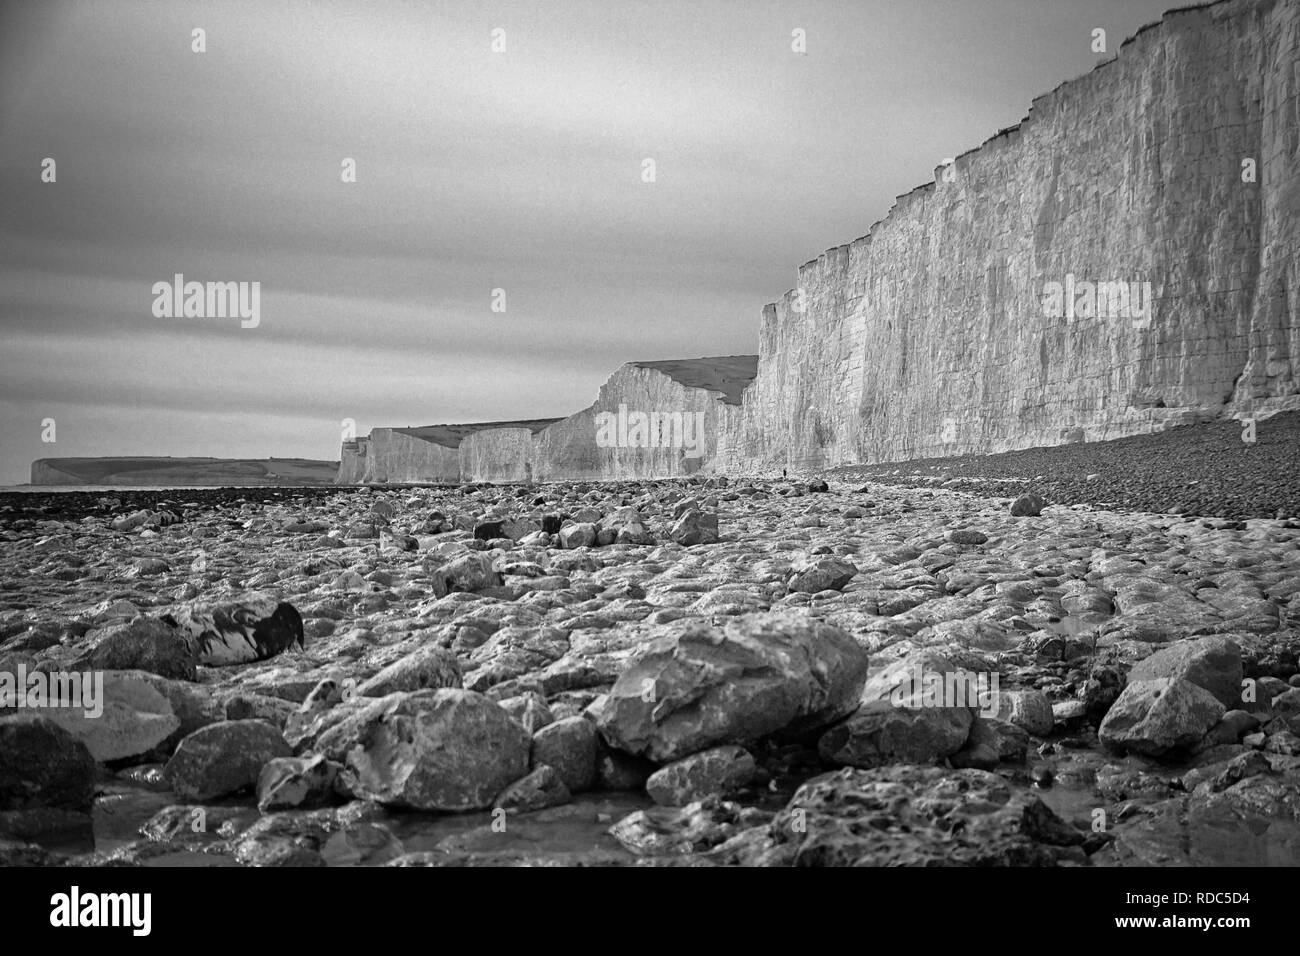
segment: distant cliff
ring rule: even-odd
[[[728,468],[807,467],[998,450],[1122,436],[1237,412],[1297,407],[1300,343],[1300,0],[1228,0],[1211,6],[1173,11],[1123,44],[1117,58],[1035,100],[1027,119],[936,171],[936,180],[906,194],[868,234],[801,267],[796,288],[763,312],[758,373],[729,441]]]
[[[564,419],[435,426],[399,429],[375,428],[367,438],[345,443],[338,481],[411,482],[470,481],[523,481],[574,478],[596,479],[687,475],[712,469],[726,457],[727,417],[738,411],[741,394],[756,374],[757,355],[626,363],[604,384],[594,404]]]
[[[237,485],[306,485],[331,483],[337,475],[340,462],[290,458],[238,459],[151,457],[38,458],[31,466],[31,485],[93,485],[175,487]]]
[[[762,313],[758,355],[628,364],[613,373],[594,406],[540,428],[470,426],[451,449],[434,449],[419,430],[375,429],[364,446],[366,480],[502,480],[676,476],[700,471],[759,472],[997,451],[1143,433],[1209,418],[1266,414],[1300,404],[1300,0],[1223,0],[1213,5],[1175,10],[1124,42],[1114,59],[1034,100],[1027,118],[936,170],[936,179],[904,195],[864,237],[829,250],[799,270],[797,287]],[[644,439],[636,415],[678,415],[703,416],[702,451]]]

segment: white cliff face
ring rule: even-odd
[[[357,484],[364,480],[369,439],[364,437],[342,442],[339,472],[335,484]]]
[[[622,366],[601,388],[597,401],[589,408],[541,431],[535,442],[535,474],[538,479],[581,477],[595,478],[676,477],[714,469],[725,407],[723,393],[711,389],[687,386],[657,369],[630,364]]]
[[[527,482],[533,480],[533,432],[527,428],[499,428],[475,432],[462,440],[459,449],[459,463],[461,479],[466,481]]]
[[[394,428],[376,428],[371,431],[367,445],[366,463],[362,480],[366,482],[456,482],[460,480],[460,461],[458,449],[410,435]]]
[[[630,364],[616,371],[591,407],[534,432],[508,427],[473,432],[457,451],[376,428],[365,451],[365,480],[389,481],[668,477],[718,470],[739,473],[1005,450],[1138,434],[1211,417],[1256,414],[1300,406],[1300,0],[1224,0],[1211,6],[1172,12],[1122,45],[1117,58],[1035,100],[1028,118],[936,171],[936,181],[908,192],[868,234],[801,267],[796,288],[763,311],[756,376],[752,356]],[[679,413],[702,432],[675,442],[637,440],[625,414]],[[621,422],[613,443],[600,430],[606,415]]]
[[[808,466],[990,451],[1140,433],[1212,415],[1296,405],[1300,374],[1300,149],[1300,4],[1292,0],[1231,0],[1208,8],[1172,13],[1125,44],[1116,59],[1036,100],[1027,119],[937,172],[937,181],[906,194],[868,236],[833,249],[800,269],[797,288],[763,313],[757,381],[749,388],[730,445],[729,468]],[[1089,309],[1084,282],[1125,282],[1130,308]],[[1062,300],[1074,289],[1073,310]]]
[[[753,375],[756,356],[731,356],[666,363],[625,364],[602,387],[596,402],[589,408],[540,428],[541,420],[528,427],[431,426],[412,435],[392,428],[375,428],[367,439],[345,444],[339,479],[359,473],[362,482],[494,481],[521,482],[567,478],[600,479],[686,475],[712,471],[722,456],[728,432],[727,415],[739,411],[733,402]],[[420,436],[435,432],[450,434],[457,447],[443,445]],[[683,385],[674,375],[695,383]],[[717,379],[718,388],[706,387]]]

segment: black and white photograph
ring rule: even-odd
[[[371,870],[384,887],[450,886],[447,870],[655,871],[668,887],[725,887],[719,868],[982,868],[990,908],[1014,879],[1028,910],[1056,906],[1084,885],[1097,931],[1152,941],[1166,927],[1232,941],[1288,914],[1254,899],[1232,873],[1300,864],[1300,0],[581,0],[6,0],[0,27],[0,883],[47,887],[22,923],[155,938],[177,912],[159,894],[206,886],[246,897],[256,885],[334,899],[348,873],[258,882],[257,869]],[[857,900],[889,882],[866,873],[849,883]],[[937,873],[906,885],[940,896]]]

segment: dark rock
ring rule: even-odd
[[[84,744],[62,728],[41,716],[20,713],[0,716],[0,812],[40,807],[52,807],[89,812],[93,799],[96,768],[94,759]]]
[[[571,793],[579,793],[592,789],[596,780],[597,732],[593,723],[584,717],[574,716],[547,724],[532,736],[532,761],[534,765],[544,764],[553,767]]]
[[[292,756],[291,749],[277,729],[261,720],[219,722],[200,729],[182,740],[164,771],[173,791],[183,799],[200,802],[227,795],[255,786],[262,768],[272,759]]]

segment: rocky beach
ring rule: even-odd
[[[1133,928],[1250,928],[1253,917],[1295,935],[1280,889],[1258,893],[1243,869],[1300,863],[1300,0],[1219,0],[1166,10],[1155,0],[983,0],[969,4],[554,4],[171,4],[66,2],[0,8],[0,168],[0,494],[0,868],[23,867],[4,903],[38,931],[97,927],[180,941],[213,924],[268,942],[325,918],[374,937],[424,920],[430,895],[461,926],[542,923],[473,883],[456,893],[376,868],[1054,868],[944,887],[941,874],[846,883],[850,907],[910,914],[941,897],[979,919],[1014,911],[1020,940]],[[260,872],[280,868],[369,868],[317,883]],[[799,915],[829,914],[833,899],[807,883]],[[594,907],[627,925],[625,906]]]
[[[10,706],[0,718],[0,860],[11,865],[814,865],[981,864],[1071,866],[1294,864],[1300,862],[1300,648],[1292,599],[1300,587],[1300,521],[1270,517],[1121,510],[1049,494],[1074,471],[1072,446],[1035,450],[1038,475],[1009,497],[856,478],[713,478],[442,487],[194,490],[6,495],[0,505],[0,671],[19,675],[102,673],[101,716],[91,720],[71,698],[43,709]],[[1121,470],[1133,439],[1088,445],[1097,472]],[[1260,512],[1290,509],[1296,482],[1290,473],[1272,476],[1284,496],[1253,501]],[[1146,440],[1205,451],[1203,432],[1185,427]]]

